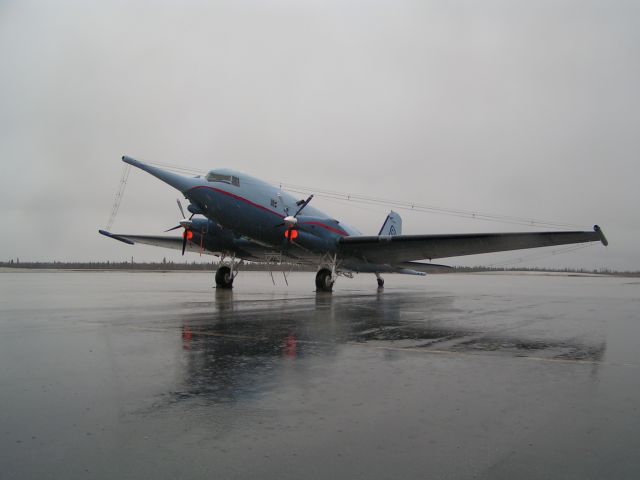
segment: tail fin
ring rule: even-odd
[[[391,211],[385,220],[382,226],[378,235],[402,235],[402,220],[399,214],[393,211]]]

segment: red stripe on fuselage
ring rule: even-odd
[[[321,223],[319,222],[301,222],[301,224],[306,225],[315,225],[323,228],[333,233],[335,233],[342,236],[348,236],[348,234],[342,230],[339,230]]]
[[[272,214],[278,216],[279,220],[284,218],[281,214],[261,205],[251,201],[245,198],[223,190],[214,187],[206,186],[196,186],[184,193],[185,194],[192,190],[203,188],[212,190],[215,192],[223,194],[228,196],[236,200],[241,201],[256,208],[260,209],[264,211]],[[348,233],[342,230],[339,230],[326,225],[319,222],[303,222],[303,224],[310,225],[315,225],[342,236],[348,236]]]
[[[282,215],[277,212],[271,210],[259,204],[253,202],[245,198],[223,190],[208,186],[196,186],[189,190],[194,190],[199,188],[203,188],[212,190],[219,193],[226,195],[236,200],[244,202],[252,206],[277,216],[281,219],[283,218]]]

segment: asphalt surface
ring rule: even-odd
[[[267,273],[241,273],[232,292],[212,289],[213,273],[31,272],[1,271],[0,276],[0,466],[2,479],[150,478],[159,479],[200,478],[276,479],[321,478],[505,478],[619,479],[640,478],[640,279],[587,276],[468,274],[436,275],[424,278],[387,275],[385,290],[377,290],[373,274],[340,280],[333,294],[314,293],[312,273],[291,274],[288,288],[278,273],[275,287]]]

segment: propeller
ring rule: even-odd
[[[193,213],[187,220],[183,208],[179,199],[177,199],[177,204],[183,218],[177,226],[170,228],[164,231],[167,232],[172,231],[182,227],[184,231],[182,235],[183,239],[182,248],[182,255],[184,255],[186,247],[187,241],[193,239],[192,222],[191,220],[194,215]]]
[[[283,223],[277,224],[274,228],[282,227],[283,226],[287,226],[287,229],[284,234],[290,244],[298,235],[298,231],[297,224],[298,222],[297,217],[302,211],[310,202],[314,196],[312,193],[306,200],[301,200],[296,203],[299,207],[295,214],[287,216],[283,218]]]

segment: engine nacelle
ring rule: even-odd
[[[191,203],[187,206],[187,210],[193,214],[198,215],[204,215],[204,211],[197,206]]]

